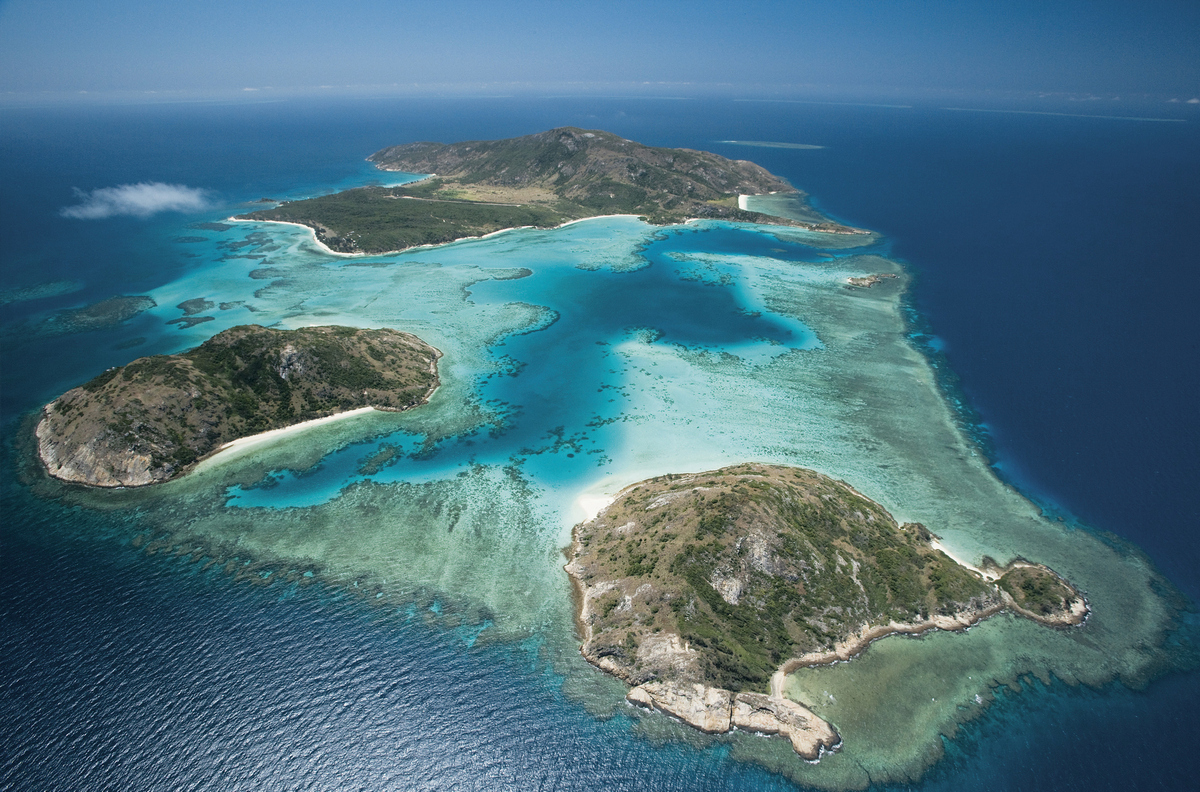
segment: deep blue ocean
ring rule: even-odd
[[[13,444],[22,415],[108,367],[161,349],[89,345],[89,333],[66,336],[50,355],[19,330],[49,311],[154,289],[196,266],[177,246],[161,245],[162,229],[180,226],[178,215],[79,222],[58,214],[82,191],[144,181],[200,186],[221,204],[332,191],[379,177],[363,158],[383,146],[415,140],[451,141],[515,136],[564,125],[606,129],[646,144],[703,149],[757,162],[810,193],[815,206],[840,220],[885,234],[887,249],[917,276],[909,297],[913,337],[937,362],[947,393],[1001,475],[1052,515],[1135,543],[1192,600],[1200,599],[1200,416],[1200,313],[1194,308],[1200,195],[1200,115],[1178,122],[776,102],[558,98],[540,99],[294,101],[0,109],[0,289],[7,293],[52,281],[73,284],[61,294],[0,305],[0,415],[4,444],[0,549],[0,788],[19,790],[130,789],[787,789],[791,782],[730,758],[720,746],[701,749],[636,734],[623,714],[600,720],[564,693],[537,640],[475,646],[468,634],[369,606],[333,587],[242,586],[219,570],[135,549],[103,513],[44,505],[17,480]],[[1189,789],[1200,773],[1200,673],[1162,677],[1143,690],[1043,688],[1008,694],[946,744],[946,756],[919,785],[923,790]],[[735,146],[729,140],[783,141],[825,146],[810,150]]]

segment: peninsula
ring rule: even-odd
[[[146,357],[107,371],[46,405],[36,428],[38,455],[52,477],[99,487],[139,486],[166,481],[190,469],[200,459],[241,438],[356,409],[404,410],[423,404],[438,385],[437,361],[441,353],[415,336],[389,329],[364,329],[331,326],[281,330],[248,325],[230,328],[184,354]]]
[[[962,629],[1005,609],[1054,627],[1079,624],[1088,612],[1082,595],[1047,568],[1018,560],[1005,569],[972,570],[932,546],[933,535],[920,524],[898,525],[887,511],[845,484],[806,469],[750,464],[686,476],[667,475],[631,485],[593,519],[575,527],[566,570],[574,583],[584,658],[630,684],[629,702],[664,711],[705,732],[718,733],[736,729],[787,736],[798,754],[812,760],[841,741],[833,726],[781,693],[785,675],[801,667],[849,659],[873,640],[890,634]]]
[[[739,209],[739,196],[783,192],[800,194],[791,184],[753,163],[695,150],[649,147],[603,131],[564,127],[518,138],[448,144],[419,142],[385,148],[367,158],[383,170],[435,175],[400,187],[364,187],[316,198],[286,202],[274,208],[243,214],[236,219],[297,223],[312,228],[321,243],[340,253],[385,253],[423,245],[435,245],[515,227],[551,228],[573,220],[610,215],[637,215],[656,225],[672,224],[699,218],[796,226],[836,234],[867,234],[833,222],[807,223]]]

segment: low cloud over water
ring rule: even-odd
[[[163,211],[189,212],[200,211],[208,208],[209,204],[205,190],[186,186],[156,182],[143,182],[102,188],[87,192],[76,188],[76,195],[81,200],[78,204],[63,208],[60,213],[66,217],[78,219],[102,219],[122,215],[146,218]]]

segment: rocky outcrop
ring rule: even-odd
[[[849,277],[846,282],[851,286],[863,288],[869,288],[881,282],[885,279],[894,279],[898,277],[895,273],[879,273],[866,276],[858,277]]]
[[[1018,604],[1007,591],[1002,592],[1006,607],[1025,617],[1051,627],[1070,627],[1082,624],[1087,618],[1090,613],[1090,608],[1085,597],[1072,590],[1072,595],[1066,603],[1064,608],[1046,613],[1030,610]],[[1048,574],[1055,574],[1047,569]]]
[[[64,442],[56,436],[53,426],[54,404],[46,406],[43,419],[37,424],[36,433],[39,454],[49,473],[56,478],[72,482],[86,483],[102,487],[141,486],[166,479],[170,471],[160,470],[151,473],[152,459],[151,453],[138,453],[136,449],[128,448],[113,449],[106,434],[98,434],[86,443],[75,444]]]
[[[632,703],[661,711],[678,718],[705,733],[724,733],[730,730],[734,694],[727,690],[709,687],[699,684],[674,684],[663,682],[649,682],[631,689],[625,698]]]
[[[770,734],[779,734],[789,739],[795,751],[803,757],[810,760],[817,759],[822,751],[836,748],[840,743],[840,737],[831,725],[800,704],[782,697],[774,697],[756,693],[742,692],[735,696],[731,720],[732,726],[740,730]]]
[[[805,707],[786,698],[748,692],[735,693],[698,684],[675,684],[664,682],[648,682],[631,689],[626,697],[631,703],[671,715],[706,733],[724,733],[734,729],[770,735],[781,735],[789,739],[796,753],[809,760],[818,759],[822,751],[834,749],[841,741],[834,728]]]

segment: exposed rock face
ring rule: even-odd
[[[730,730],[734,694],[727,690],[709,687],[696,683],[690,685],[655,682],[648,682],[630,690],[626,698],[633,703],[650,708],[658,709],[674,716],[707,733],[723,733]]]
[[[1066,610],[1052,612],[1047,614],[1028,610],[1013,602],[1011,596],[1006,593],[1006,601],[1010,603],[1015,611],[1026,617],[1050,626],[1063,627],[1069,627],[1079,625],[1087,619],[1090,610],[1086,599],[1074,592],[1067,601]]]
[[[885,279],[892,279],[897,278],[897,275],[890,273],[879,273],[861,277],[851,277],[847,279],[847,283],[851,286],[865,288],[869,288],[881,282]]]
[[[151,471],[152,457],[150,453],[139,453],[134,449],[114,453],[102,435],[95,435],[89,442],[78,444],[63,442],[55,436],[51,418],[54,414],[50,405],[44,418],[37,424],[36,433],[40,456],[51,475],[66,481],[87,483],[102,487],[139,486],[163,480],[163,476],[156,477]]]
[[[222,332],[196,349],[180,355],[141,358],[124,367],[111,370],[47,404],[36,428],[39,455],[49,474],[62,480],[103,487],[139,486],[169,480],[224,444],[242,437],[362,407],[401,411],[424,403],[437,385],[436,362],[440,353],[414,336],[393,330],[317,327],[287,331],[245,325]]]
[[[736,729],[772,735],[779,734],[788,738],[797,753],[809,760],[818,758],[822,750],[832,749],[841,742],[834,728],[802,705],[784,698],[749,692],[736,693],[695,683],[687,684],[660,682],[648,682],[631,689],[625,698],[632,703],[672,715],[700,730],[709,733],[723,733]]]
[[[303,359],[299,350],[292,344],[288,342],[280,352],[279,357],[279,362],[275,370],[283,380],[287,380],[293,375],[302,375],[304,371]]]
[[[886,511],[840,482],[797,468],[748,465],[686,476],[666,476],[630,487],[596,519],[578,527],[569,572],[580,582],[591,636],[584,653],[622,667],[622,676],[633,685],[652,679],[696,682],[733,691],[765,690],[774,671],[788,658],[823,649],[865,627],[970,613],[1002,604],[997,590],[929,545],[928,533],[916,526],[899,526]],[[659,636],[678,635],[679,642],[664,645]],[[673,654],[664,647],[681,647]]]
[[[796,752],[806,759],[812,760],[818,758],[822,749],[834,749],[840,742],[840,737],[830,724],[818,717],[807,708],[786,698],[746,692],[736,694],[731,721],[734,728],[767,734],[780,734],[788,738]]]

